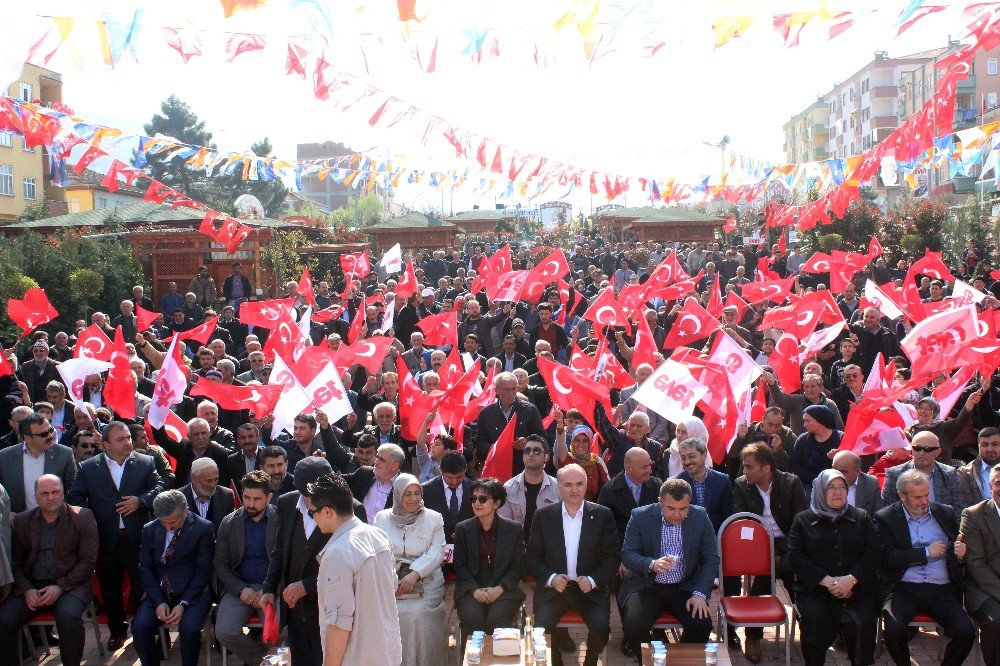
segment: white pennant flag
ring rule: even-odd
[[[272,437],[282,430],[287,430],[291,435],[294,418],[305,410],[310,405],[310,398],[298,380],[281,357],[276,354],[272,371],[269,378],[268,385],[282,385],[282,394],[275,406],[273,414]]]
[[[331,423],[335,422],[353,412],[349,398],[335,364],[331,363],[326,365],[323,369],[305,389],[305,393],[311,401],[312,405],[315,409],[321,409],[326,412]]]
[[[679,423],[692,415],[696,405],[709,390],[693,377],[687,367],[668,358],[657,369],[633,394],[636,401],[659,414],[673,423]]]
[[[402,264],[401,245],[397,243],[385,253],[378,264],[385,269],[387,274],[391,274],[401,272],[402,268]]]
[[[147,419],[153,428],[163,428],[172,405],[179,404],[182,400],[187,381],[185,373],[177,364],[175,358],[175,348],[178,343],[178,338],[176,334],[172,339],[162,366],[157,378]]]
[[[383,316],[383,322],[379,330],[380,333],[385,334],[393,327],[394,321],[394,301],[389,303]]]
[[[102,361],[85,356],[69,359],[56,366],[58,371],[74,400],[82,400],[85,377],[106,371],[113,367],[111,363]]]

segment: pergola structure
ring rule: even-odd
[[[445,218],[447,222],[461,226],[466,234],[491,234],[495,232],[497,223],[502,220],[508,219],[513,220],[514,216],[502,210],[476,209],[460,212]]]
[[[74,229],[86,235],[124,234],[132,246],[135,257],[142,267],[151,287],[151,298],[157,303],[170,282],[176,282],[182,293],[201,265],[206,265],[221,295],[222,283],[232,271],[232,265],[237,262],[243,265],[244,273],[257,289],[263,289],[265,294],[273,293],[275,275],[262,264],[262,253],[272,239],[275,231],[298,230],[317,240],[326,236],[326,229],[301,225],[270,219],[242,219],[241,223],[251,228],[252,232],[235,254],[229,255],[223,247],[197,231],[204,213],[187,208],[173,208],[169,205],[138,201],[113,208],[74,213],[0,227],[7,236],[15,236],[31,230],[43,234]],[[125,228],[107,229],[107,219],[115,213]]]
[[[724,221],[712,215],[681,207],[658,208],[650,206],[608,209],[598,213],[593,217],[599,226],[602,235],[615,241],[623,240],[626,232],[634,233],[637,240],[663,243],[684,242],[713,242],[716,237],[716,230],[724,225]]]
[[[402,216],[380,222],[365,228],[364,232],[371,236],[373,250],[377,253],[383,252],[397,243],[404,249],[438,249],[454,247],[456,234],[465,233],[464,228],[431,215],[415,212],[410,212]]]

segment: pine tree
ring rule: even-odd
[[[148,124],[144,126],[145,133],[149,136],[160,134],[172,137],[183,143],[206,147],[216,148],[212,141],[212,134],[206,130],[204,121],[200,120],[187,104],[171,94],[161,105],[162,115],[156,113]],[[148,169],[153,178],[174,188],[195,200],[202,200],[206,179],[204,175],[195,171],[185,164],[185,158],[178,156],[168,160],[164,158],[170,151],[153,155],[147,155]]]

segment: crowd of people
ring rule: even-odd
[[[793,294],[829,291],[830,275],[801,272],[809,258],[780,244],[609,242],[594,232],[564,250],[569,271],[562,294],[554,279],[538,300],[492,301],[477,283],[484,260],[502,250],[495,242],[410,256],[418,286],[413,296],[395,296],[399,280],[378,271],[348,282],[318,281],[314,293],[303,293],[295,280],[262,297],[237,262],[219,290],[204,267],[181,294],[173,282],[155,305],[139,285],[114,316],[94,312],[89,322],[112,339],[120,326],[136,381],[136,418],[121,418],[105,401],[106,375],[90,375],[77,391],[66,386],[58,365],[74,358],[87,321],[52,333],[36,331],[6,355],[16,374],[0,377],[0,653],[16,654],[22,627],[43,610],[54,615],[63,664],[79,664],[83,651],[85,610],[99,591],[112,653],[131,640],[143,665],[160,663],[163,625],[178,630],[182,664],[195,666],[211,623],[219,646],[247,664],[258,665],[270,647],[247,623],[274,608],[296,666],[326,663],[441,664],[448,658],[447,585],[452,584],[461,635],[515,625],[522,611],[553,633],[553,664],[577,648],[557,623],[574,610],[587,626],[586,664],[597,664],[611,637],[612,599],[622,619],[621,651],[637,659],[657,617],[666,610],[683,626],[680,641],[704,643],[713,635],[712,595],[740,595],[741,580],[720,574],[719,532],[734,514],[752,513],[773,537],[778,579],[797,606],[803,663],[821,664],[836,641],[858,665],[874,664],[879,620],[887,652],[895,664],[909,664],[910,621],[927,613],[948,638],[942,664],[961,665],[979,637],[986,664],[1000,663],[1000,386],[975,373],[945,410],[934,391],[950,378],[944,371],[898,399],[909,417],[903,446],[861,455],[844,435],[852,408],[873,391],[908,384],[912,364],[899,345],[915,323],[862,302],[865,282],[900,288],[906,279],[932,307],[966,285],[981,292],[979,311],[1000,309],[999,294],[971,246],[952,277],[913,275],[914,257],[871,256],[834,297],[844,331],[798,363],[801,390],[785,391],[776,368],[781,329],[763,324],[773,301],[723,307],[717,332],[689,345],[696,357],[726,335],[762,368],[752,393],[764,400],[756,419],[742,419],[731,443],[695,413],[675,423],[636,398],[637,390],[675,350],[665,347],[687,296],[708,307],[714,291],[739,296],[763,265],[780,279],[795,277]],[[322,409],[304,410],[287,430],[273,431],[274,415],[225,408],[189,390],[199,380],[234,386],[267,385],[276,366],[267,328],[241,322],[240,310],[259,298],[285,299],[298,314],[308,307],[333,313],[310,327],[311,344],[330,349],[382,335],[393,339],[377,372],[357,362],[342,374],[352,412],[335,420]],[[436,413],[419,414],[416,438],[402,427],[401,384],[413,381],[423,394],[439,396],[452,345],[427,345],[419,321],[451,310],[458,313],[457,347],[465,370],[478,361],[496,396],[458,432],[437,426]],[[635,312],[648,326],[659,353],[640,364],[633,327],[595,325],[587,307],[609,288],[616,294],[647,282],[663,262],[700,279],[671,301],[652,289]],[[542,366],[551,361],[583,369],[603,353],[624,369],[592,412],[561,408]],[[172,337],[218,316],[208,343],[185,340],[182,367],[189,389],[172,410],[187,432],[152,426],[146,419]],[[720,634],[754,664],[762,659],[763,628],[725,629]],[[513,420],[511,469],[482,471]],[[510,270],[528,270],[552,248],[511,247]],[[749,581],[750,595],[776,594],[767,575]],[[873,388],[868,379],[888,363],[896,373]],[[136,307],[162,315],[142,331]]]

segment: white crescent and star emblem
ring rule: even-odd
[[[808,325],[813,319],[816,313],[812,310],[805,310],[799,318],[795,319],[797,324],[803,326]]]
[[[104,340],[97,336],[94,336],[87,339],[81,349],[81,353],[88,356],[101,354],[104,350],[106,346]],[[95,342],[98,346],[96,349],[90,344]]]
[[[552,260],[545,265],[548,266],[550,265],[553,266],[551,273],[548,268],[543,268],[542,272],[544,276],[549,277],[558,275],[561,271],[561,266],[557,260]]]
[[[559,380],[559,376],[560,372],[558,368],[556,368],[552,375],[554,385],[556,389],[560,394],[565,395],[569,395],[572,389],[563,385]]]
[[[686,314],[679,319],[677,323],[679,331],[679,337],[684,337],[691,335],[699,334],[702,329],[701,321],[699,320],[697,316],[690,314]],[[691,331],[684,331],[684,322],[688,320],[694,321],[694,324]]]
[[[604,305],[597,310],[595,314],[595,319],[597,323],[602,324],[608,324],[614,320],[616,314],[615,310],[612,306],[608,305]],[[606,311],[611,311],[611,316],[605,321],[603,318],[603,313]]]
[[[375,350],[375,346],[372,342],[365,341],[361,343],[360,347],[364,347],[365,351],[355,351],[356,356],[373,357]]]

